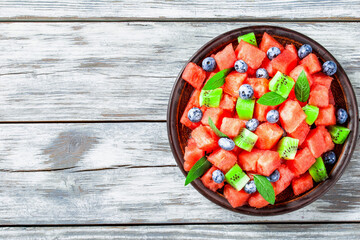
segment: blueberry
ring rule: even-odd
[[[309,44],[305,44],[301,46],[298,51],[298,57],[301,59],[305,58],[308,55],[312,52],[312,48]]]
[[[278,56],[281,52],[279,48],[275,47],[271,47],[267,52],[267,57],[271,60]]]
[[[276,110],[270,110],[267,114],[266,118],[269,123],[274,123],[278,122],[279,118],[279,112]]]
[[[256,78],[264,78],[269,79],[269,75],[266,69],[264,68],[259,68],[256,72]]]
[[[244,187],[244,191],[249,194],[255,193],[257,191],[256,186],[254,180],[252,180],[248,182]]]
[[[229,138],[223,137],[218,140],[218,145],[223,149],[227,151],[230,151],[234,149],[235,148],[235,144],[233,140]]]
[[[195,107],[191,109],[188,112],[188,118],[190,121],[195,123],[200,122],[203,116],[203,115],[202,111],[198,108]]]
[[[337,121],[340,125],[341,124],[345,123],[348,117],[348,115],[346,111],[347,110],[345,110],[341,108],[339,110],[338,108],[337,115]]]
[[[270,182],[275,182],[279,180],[280,176],[280,172],[277,170],[275,170],[270,176],[266,177]]]
[[[254,93],[254,91],[251,85],[247,84],[243,84],[239,89],[239,94],[240,98],[245,100],[247,99],[251,99],[253,97]]]
[[[331,165],[335,163],[336,159],[336,156],[334,152],[332,151],[328,151],[330,152],[326,152],[323,157],[324,159],[324,163],[327,164]]]
[[[337,66],[335,62],[331,61],[326,61],[322,66],[323,73],[324,73],[329,76],[333,75],[335,74],[337,70]]]
[[[209,72],[214,71],[216,67],[216,63],[215,59],[211,57],[208,57],[204,59],[202,63],[202,67],[205,71]]]
[[[259,122],[258,120],[253,118],[246,122],[246,128],[251,131],[255,131],[258,126],[259,126]]]
[[[212,174],[212,178],[214,182],[219,184],[223,182],[225,177],[224,178],[224,174],[219,170],[215,170]]]
[[[242,60],[238,60],[237,62],[236,60],[234,67],[236,71],[240,73],[244,73],[247,72],[248,68],[248,65]]]

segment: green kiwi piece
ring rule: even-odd
[[[238,37],[238,40],[239,44],[241,40],[242,40],[257,47],[258,46],[257,44],[256,37],[254,33],[255,32],[251,32],[251,33],[246,34]]]
[[[223,89],[221,88],[215,88],[217,89],[209,90],[203,90],[201,91],[199,100],[200,102],[200,106],[213,107],[219,107],[223,91]]]
[[[291,77],[284,74],[279,71],[278,71],[269,83],[269,90],[278,94],[285,98],[287,98],[295,84],[295,82]]]
[[[258,136],[254,133],[245,128],[243,128],[240,132],[240,134],[236,137],[234,139],[235,144],[240,148],[250,152],[254,146],[258,138]]]
[[[341,126],[330,126],[329,128],[329,132],[334,143],[337,144],[343,144],[347,138],[351,130],[345,127]]]
[[[277,150],[281,158],[288,160],[294,159],[297,152],[298,144],[299,144],[299,140],[294,138],[288,137],[284,137],[279,141],[278,145],[278,149]]]
[[[309,172],[315,182],[319,182],[323,181],[328,178],[328,177],[325,165],[322,158],[320,157],[318,158],[317,158],[315,163],[309,168]]]
[[[240,168],[238,164],[236,164],[225,174],[225,178],[228,183],[238,191],[240,191],[246,184],[250,179],[244,171]]]
[[[249,120],[253,118],[254,109],[255,105],[255,99],[249,99],[245,100],[240,98],[238,98],[236,105],[236,110],[239,117],[239,119],[245,120]]]
[[[314,123],[318,116],[319,112],[319,108],[315,106],[309,105],[308,104],[302,108],[306,115],[307,116],[305,121],[308,125],[312,125]]]

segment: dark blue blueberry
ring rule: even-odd
[[[258,120],[253,118],[246,122],[246,128],[251,131],[255,131],[258,126],[259,126],[259,122]]]
[[[308,55],[312,52],[312,48],[309,44],[305,44],[301,46],[298,51],[298,57],[301,59],[305,58]]]
[[[335,163],[336,159],[336,156],[334,152],[332,151],[328,151],[330,152],[326,152],[323,156],[324,163],[327,164],[331,165]]]
[[[256,78],[264,78],[269,79],[269,75],[266,69],[264,68],[259,68],[256,72]]]
[[[270,182],[275,182],[279,180],[280,176],[280,172],[277,170],[275,170],[270,176],[266,177]]]
[[[216,67],[216,63],[215,59],[211,57],[208,57],[204,59],[202,63],[202,67],[205,71],[209,72],[214,71]]]
[[[237,62],[236,60],[234,67],[236,71],[240,73],[244,73],[247,72],[248,68],[248,65],[242,60],[238,60]]]
[[[239,90],[239,94],[240,98],[245,100],[248,99],[252,99],[253,95],[254,95],[254,91],[251,85],[248,84],[244,84],[240,86]]]
[[[275,47],[271,47],[267,52],[267,56],[269,59],[270,60],[271,60],[277,57],[281,52],[279,48]]]
[[[195,123],[200,122],[203,116],[203,115],[202,111],[198,108],[195,107],[191,109],[188,112],[188,118],[190,121]]]
[[[337,115],[337,121],[340,125],[341,124],[345,123],[348,117],[348,115],[346,111],[347,110],[345,110],[341,108],[339,110],[338,108]]]
[[[219,170],[215,170],[212,174],[212,178],[215,183],[219,183],[219,184],[223,182],[225,177],[224,178],[224,174]]]
[[[234,149],[235,148],[235,144],[233,140],[229,138],[223,137],[218,140],[218,145],[223,149],[227,151],[230,151]]]
[[[257,190],[254,180],[252,180],[248,182],[244,187],[244,191],[249,194],[252,194],[256,192]]]
[[[337,66],[335,62],[331,61],[326,61],[322,66],[322,70],[326,75],[330,76],[335,74],[337,70]]]
[[[279,112],[276,110],[270,110],[267,114],[266,118],[269,123],[274,123],[278,122],[279,118]]]

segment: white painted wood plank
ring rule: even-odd
[[[0,121],[70,121],[93,120],[165,120],[169,95],[175,79],[182,67],[192,54],[204,44],[221,33],[240,27],[264,23],[201,23],[175,22],[167,23],[145,22],[135,22],[131,23],[0,23]],[[279,23],[275,25],[294,29],[311,37],[325,46],[342,64],[354,86],[360,100],[360,47],[357,43],[360,38],[359,23]]]
[[[23,240],[32,239],[61,239],[65,240],[76,239],[151,239],[157,240],[160,239],[171,239],[175,240],[186,239],[207,239],[212,240],[225,239],[267,239],[272,240],[285,239],[289,240],[294,239],[311,239],[326,240],[331,239],[344,240],[359,239],[360,235],[359,224],[308,224],[299,226],[298,224],[238,224],[234,225],[187,225],[153,226],[143,226],[85,227],[26,227],[22,228],[16,227],[6,227],[0,229],[0,237],[3,239],[19,239]]]
[[[289,214],[272,217],[254,217],[233,213],[218,206],[207,200],[192,187],[184,187],[184,177],[177,166],[169,148],[165,123],[101,123],[97,124],[0,124],[0,225],[9,224],[103,224],[186,223],[232,222],[237,223],[281,222],[360,221],[360,148],[359,144],[345,173],[333,189],[319,200],[303,209]]]
[[[317,19],[322,20],[337,19],[344,20],[359,19],[360,3],[358,0],[324,0],[320,1],[312,0],[299,1],[293,0],[264,0],[240,1],[235,3],[230,0],[215,1],[203,0],[192,1],[186,0],[175,0],[171,1],[161,0],[142,0],[138,1],[128,0],[119,1],[95,0],[94,1],[86,0],[70,1],[72,0],[56,0],[52,1],[44,0],[3,0],[0,4],[1,13],[0,18],[7,20],[47,20],[51,19],[72,20],[88,19],[95,20],[104,20],[143,19],[143,18],[163,20],[168,19],[232,19],[236,20],[249,19],[281,19],[292,20]]]

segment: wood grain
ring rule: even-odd
[[[69,0],[56,0],[52,1],[44,0],[39,1],[25,0],[3,0],[0,4],[1,12],[0,17],[3,20],[26,20],[105,20],[135,20],[140,19],[161,20],[186,19],[195,21],[204,20],[254,20],[258,19],[281,20],[354,20],[359,19],[360,3],[358,0],[329,0],[325,1],[307,0],[303,1],[289,0],[264,0],[240,1],[235,4],[230,0],[217,1],[201,0],[194,1],[184,0],[175,0],[171,1],[161,0],[142,0],[138,1],[126,0],[121,1],[109,0],[96,0],[92,1],[84,0],[73,1]]]
[[[165,120],[168,100],[175,78],[191,55],[204,44],[221,33],[240,27],[263,23],[244,23],[174,22],[170,23],[150,22],[129,22],[125,23],[0,23],[0,122],[53,121],[92,121]],[[360,32],[356,30],[360,27],[360,23],[277,23],[276,25],[293,29],[303,33],[318,41],[334,55],[343,66],[353,84],[359,100],[360,96],[360,47],[357,41],[360,37]]]
[[[221,208],[206,199],[190,186],[184,188],[184,177],[176,165],[169,148],[165,123],[94,123],[90,124],[0,124],[0,217],[0,225],[55,224],[93,224],[196,223],[251,223],[278,222],[360,221],[360,151],[359,144],[344,175],[334,187],[318,201],[296,212],[276,217],[254,217],[237,214]]]

